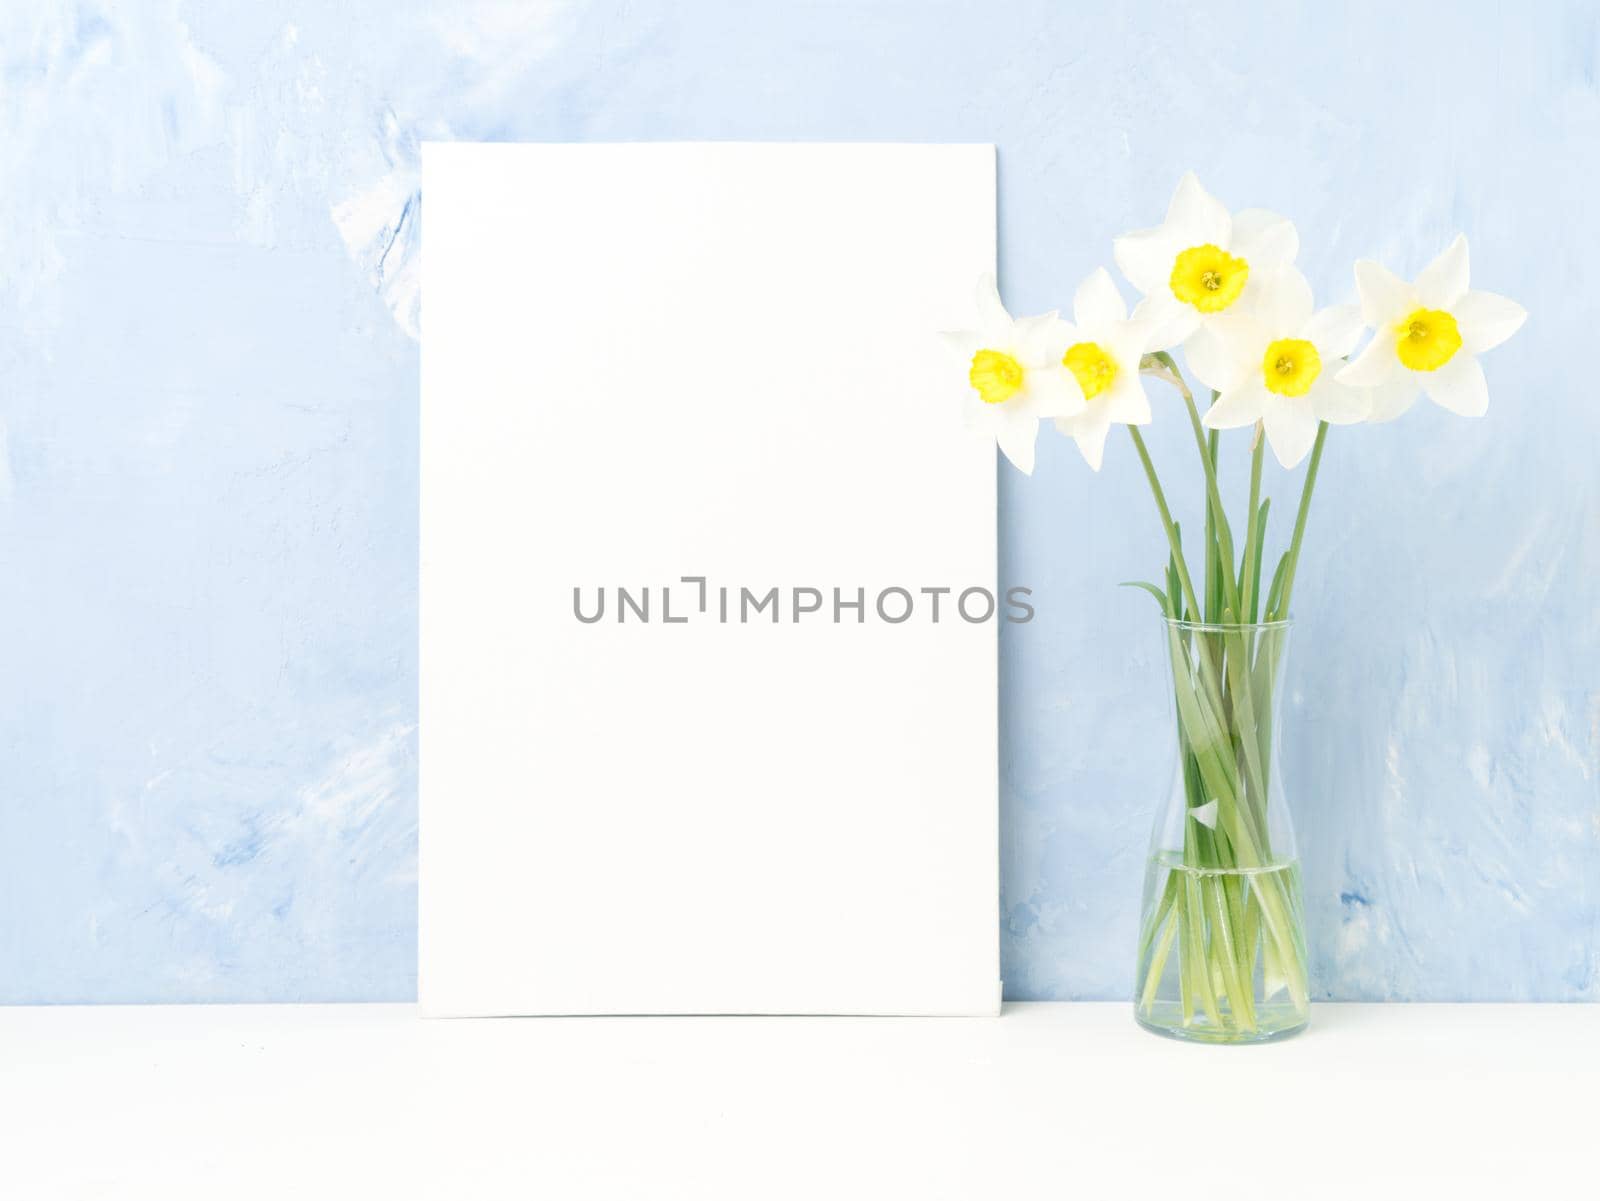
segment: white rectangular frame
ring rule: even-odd
[[[695,144],[591,145],[428,144],[423,151],[420,998],[426,1014],[713,1013],[989,1014],[999,1011],[996,623],[963,621],[953,605],[964,588],[995,589],[994,446],[961,428],[955,366],[935,334],[974,323],[973,285],[996,259],[992,146]],[[652,620],[578,622],[572,598],[624,587],[652,592]],[[719,588],[780,589],[780,622],[718,620]],[[906,588],[914,616],[896,624],[878,613],[875,598]],[[791,614],[796,588],[827,597],[823,614]]]

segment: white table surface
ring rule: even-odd
[[[1316,1005],[1309,1032],[1286,1043],[1245,1049],[1180,1045],[1137,1030],[1127,1005],[1010,1005],[999,1019],[677,1018],[418,1020],[412,1006],[0,1008],[0,1196],[26,1201],[72,1198],[540,1198],[1123,1198],[1512,1197],[1600,1196],[1600,1006],[1442,1005]]]

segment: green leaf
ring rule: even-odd
[[[1269,590],[1266,611],[1266,618],[1270,621],[1279,620],[1283,615],[1278,611],[1282,598],[1282,593],[1289,560],[1289,552],[1285,552],[1279,563]]]
[[[1213,512],[1208,502],[1205,507],[1205,558],[1203,603],[1205,611],[1200,620],[1215,621],[1221,604],[1220,556]],[[1210,430],[1206,438],[1207,455],[1211,471],[1215,472],[1219,455],[1219,431]]]
[[[1222,563],[1220,544],[1213,538],[1210,544],[1210,558],[1213,564],[1213,576],[1207,600],[1207,613],[1205,620],[1213,623],[1220,622],[1224,605],[1222,574],[1225,569]]]
[[[1119,586],[1139,588],[1147,592],[1156,599],[1164,614],[1172,617],[1172,607],[1167,594],[1154,584],[1143,581],[1124,581]]]
[[[1250,620],[1253,624],[1257,620],[1258,606],[1261,595],[1261,571],[1266,530],[1270,504],[1270,497],[1262,501],[1257,517],[1250,574],[1251,584],[1250,592],[1251,604]]]
[[[1169,554],[1167,569],[1169,596],[1173,597],[1173,602],[1168,616],[1181,619],[1183,614],[1183,595],[1181,591],[1181,579],[1175,555]],[[1174,537],[1180,551],[1182,546],[1181,535],[1181,523],[1174,522]]]

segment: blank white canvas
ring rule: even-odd
[[[995,586],[994,447],[962,428],[939,330],[973,326],[975,280],[995,267],[994,157],[990,146],[830,145],[431,145],[423,149],[420,1000],[427,1014],[782,1013],[982,1014],[998,1011],[996,624],[959,621],[946,597],[940,620],[831,622],[832,592]],[[652,588],[652,622],[577,622],[572,591]],[[720,587],[785,590],[782,623],[715,621]],[[660,622],[660,587],[672,584],[676,616],[695,598],[681,576],[707,577],[712,610],[680,625]],[[789,589],[822,589],[826,612],[791,621]]]

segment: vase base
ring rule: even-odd
[[[1223,1045],[1249,1045],[1282,1041],[1291,1038],[1305,1030],[1310,1022],[1306,1010],[1289,1005],[1258,1007],[1254,1028],[1210,1024],[1202,1015],[1185,1025],[1180,1005],[1158,1003],[1148,1009],[1135,1005],[1134,1017],[1137,1024],[1149,1032],[1178,1041]]]

